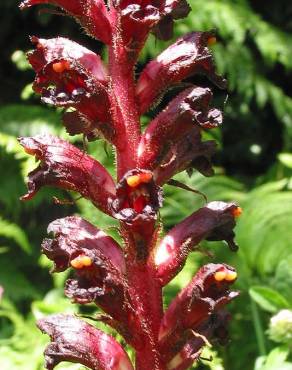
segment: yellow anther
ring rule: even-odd
[[[92,265],[92,260],[91,258],[87,256],[83,256],[82,258],[82,262],[85,267],[88,267]]]
[[[226,275],[225,280],[230,282],[234,281],[237,277],[237,272],[235,271],[228,271],[228,273]]]
[[[138,186],[141,182],[140,176],[138,175],[132,175],[134,176],[129,176],[126,181],[127,181],[128,186],[133,187],[133,188]]]
[[[134,188],[138,186],[142,183],[148,183],[152,180],[153,176],[152,173],[148,172],[142,173],[144,172],[140,173],[139,173],[136,175],[129,176],[126,181],[127,181],[128,186],[132,187]]]
[[[79,256],[72,260],[71,261],[70,263],[73,268],[78,269],[82,269],[84,267],[88,267],[92,265],[92,261],[91,258],[85,255],[79,255]]]
[[[223,281],[226,277],[227,273],[224,271],[217,271],[214,275],[215,280],[219,282]]]
[[[236,218],[240,217],[243,212],[242,208],[240,207],[236,207],[236,208],[232,210],[232,215]]]
[[[65,71],[66,70],[70,70],[70,63],[67,61],[61,61],[59,62],[53,63],[52,67],[55,72],[57,73],[61,73]]]
[[[215,44],[216,44],[217,40],[215,36],[212,36],[208,38],[207,42],[209,46],[211,46]]]

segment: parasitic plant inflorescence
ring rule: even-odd
[[[230,288],[237,276],[236,271],[228,265],[211,263],[201,267],[191,280],[164,311],[162,290],[182,269],[188,256],[202,240],[225,240],[232,251],[236,249],[233,229],[240,209],[235,203],[215,202],[208,203],[175,226],[166,235],[160,236],[161,225],[158,214],[163,202],[162,189],[165,183],[174,183],[173,176],[186,169],[190,174],[194,169],[207,176],[212,175],[211,157],[215,150],[214,141],[202,141],[202,131],[219,126],[222,122],[221,110],[212,107],[212,90],[189,83],[191,77],[197,74],[204,75],[219,88],[225,89],[226,80],[216,73],[210,46],[216,41],[214,32],[192,32],[180,38],[148,64],[136,80],[134,71],[139,55],[150,33],[163,40],[172,38],[174,20],[187,16],[191,9],[186,0],[45,0],[24,0],[20,8],[27,8],[37,4],[50,4],[58,7],[71,16],[93,37],[103,42],[108,49],[108,63],[104,62],[99,55],[66,38],[59,37],[51,39],[31,38],[35,48],[27,57],[36,73],[33,89],[41,95],[42,101],[63,109],[63,122],[69,134],[83,134],[89,141],[101,137],[113,146],[116,154],[117,178],[113,178],[101,163],[65,140],[48,135],[20,138],[20,142],[27,153],[34,156],[41,164],[28,175],[28,191],[23,200],[32,199],[42,186],[53,186],[77,192],[104,213],[118,220],[123,246],[119,245],[113,238],[84,219],[74,216],[56,220],[50,224],[48,230],[53,236],[42,243],[43,253],[54,263],[53,272],[75,269],[75,275],[66,282],[65,293],[73,302],[81,304],[94,303],[105,313],[100,319],[117,331],[135,352],[135,364],[132,364],[125,350],[114,338],[75,316],[59,314],[40,320],[37,326],[52,338],[45,352],[47,369],[52,369],[62,361],[76,362],[95,370],[188,370],[200,357],[203,347],[214,340],[225,343],[227,338],[227,326],[230,316],[224,306],[239,294]],[[150,110],[163,93],[173,87],[179,88],[180,92],[148,125],[142,133],[140,121],[142,115]]]

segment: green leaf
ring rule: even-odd
[[[15,224],[5,220],[0,217],[0,236],[10,239],[12,239],[20,246],[23,251],[27,253],[31,253],[31,247],[29,242],[25,233],[20,227]]]
[[[15,105],[7,105],[0,108],[0,122],[1,132],[10,135],[14,135],[15,137],[22,136],[33,136],[37,134],[42,134],[46,133],[53,134],[57,134],[61,132],[62,126],[60,122],[60,116],[55,110],[43,107],[42,106],[14,104]]]
[[[263,286],[254,286],[249,289],[249,293],[252,298],[263,310],[274,313],[281,309],[290,307],[289,306],[289,304],[285,298],[280,293],[273,289],[269,287]]]

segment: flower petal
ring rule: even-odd
[[[194,128],[177,143],[170,147],[163,160],[157,168],[153,172],[156,183],[161,186],[169,180],[176,174],[185,170],[191,175],[194,168],[206,176],[212,176],[214,172],[212,167],[211,158],[214,154],[216,150],[216,141],[202,141],[200,129],[197,127],[192,127]]]
[[[50,370],[54,369],[61,361],[67,361],[81,364],[93,370],[133,370],[133,367],[126,353],[119,343],[114,338],[79,319],[73,316],[60,314],[47,317],[47,318],[39,320],[38,325],[41,331],[49,335],[52,341],[47,347],[45,351],[46,368]]]
[[[140,112],[143,113],[151,107],[159,95],[171,86],[195,74],[201,73],[205,75],[220,88],[226,88],[226,81],[220,76],[215,73],[215,68],[212,55],[207,46],[208,40],[214,36],[213,32],[193,32],[178,39],[176,43],[170,46],[155,59],[148,64],[143,71],[138,81],[137,88],[137,96],[140,106]]]
[[[173,146],[183,138],[185,139],[187,135],[191,132],[194,125],[204,128],[211,128],[216,127],[222,123],[222,115],[220,111],[213,108],[209,110],[209,104],[212,97],[211,89],[198,87],[191,87],[180,94],[169,104],[167,108],[154,119],[147,127],[142,137],[138,150],[138,156],[139,160],[138,167],[152,170],[160,164]]]
[[[29,174],[28,187],[28,193],[21,198],[25,200],[31,199],[42,186],[46,185],[59,187],[68,190],[73,190],[78,192],[83,196],[89,199],[99,208],[109,214],[109,204],[115,196],[115,185],[113,179],[103,166],[97,161],[66,141],[50,135],[40,135],[38,136],[19,139],[20,143],[28,154],[34,155],[41,163],[36,169]]]
[[[235,225],[235,212],[239,207],[234,203],[212,202],[195,212],[173,228],[169,232],[155,249],[153,255],[153,260],[157,270],[157,278],[161,279],[162,286],[167,284],[182,268],[188,255],[200,241],[204,239],[211,240],[225,240],[231,249],[235,251],[237,247],[233,240],[234,236],[233,229]]]
[[[23,9],[34,5],[43,4],[51,4],[62,8],[76,19],[85,29],[88,33],[107,44],[111,43],[110,42],[111,30],[111,25],[109,19],[108,12],[103,0],[25,0],[20,4],[20,8]]]
[[[121,23],[121,33],[122,41],[124,48],[127,52],[128,63],[134,64],[136,61],[140,51],[143,46],[152,27],[159,22],[161,16],[159,11],[159,7],[154,6],[150,4],[139,4],[137,0],[128,4],[122,4],[118,6],[120,15]]]

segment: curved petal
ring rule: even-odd
[[[34,90],[42,95],[42,100],[46,103],[66,108],[73,108],[78,111],[65,113],[64,122],[68,132],[71,134],[83,133],[90,137],[94,131],[98,131],[109,141],[113,141],[114,131],[111,126],[110,105],[107,91],[108,79],[107,70],[102,61],[100,56],[72,41],[66,38],[40,39],[36,37],[32,37],[32,41],[35,45],[36,49],[28,54],[28,58],[37,75],[34,84]]]
[[[211,240],[225,240],[231,249],[235,251],[237,247],[233,240],[234,236],[233,228],[235,227],[235,219],[240,209],[235,203],[212,202],[195,212],[173,228],[168,233],[157,246],[153,253],[153,260],[157,270],[157,278],[161,279],[161,283],[165,285],[180,271],[185,262],[188,255],[200,241],[204,239]]]
[[[39,320],[38,325],[41,331],[49,335],[52,342],[47,347],[45,351],[46,368],[50,370],[54,369],[60,362],[67,361],[81,364],[93,370],[133,370],[133,367],[126,353],[119,343],[114,338],[79,319],[73,315],[55,315]]]
[[[108,13],[105,5],[103,0],[25,0],[20,4],[20,8],[23,9],[34,5],[43,4],[51,4],[62,8],[71,15],[85,28],[88,33],[107,44],[111,43],[110,42],[111,32],[112,31]]]
[[[213,32],[193,32],[177,40],[177,42],[169,47],[145,67],[137,83],[137,96],[140,106],[140,112],[143,113],[151,107],[159,95],[169,87],[195,74],[201,73],[205,75],[220,88],[226,88],[226,81],[220,76],[215,73],[215,67],[212,55],[207,46],[208,40],[214,37]]]
[[[159,337],[162,352],[168,360],[174,355],[174,348],[177,352],[178,343],[188,343],[189,338],[189,334],[192,330],[202,334],[210,339],[217,324],[214,316],[225,305],[238,295],[238,293],[230,291],[230,286],[236,279],[237,275],[233,267],[223,264],[209,264],[204,266],[199,270],[191,281],[177,296],[171,303],[164,315],[160,326]],[[214,323],[210,326],[211,315]],[[200,345],[206,345],[206,342]],[[196,352],[201,348],[199,347]]]
[[[35,156],[42,163],[28,175],[28,193],[21,198],[25,200],[31,199],[42,186],[46,185],[59,187],[68,190],[73,190],[78,192],[83,196],[89,199],[99,208],[109,214],[109,204],[115,196],[115,185],[113,179],[103,166],[97,161],[66,141],[50,135],[40,135],[35,137],[19,138],[20,143],[28,154]]]
[[[209,109],[209,104],[212,97],[211,89],[198,87],[191,87],[180,94],[169,104],[167,108],[156,117],[147,127],[141,139],[138,150],[138,156],[139,160],[138,167],[152,170],[160,164],[164,160],[168,153],[169,149],[181,139],[186,137],[191,131],[195,124],[201,128],[211,128],[216,127],[222,123],[222,113],[218,110],[213,108]]]
[[[28,54],[29,61],[36,72],[40,72],[44,67],[46,65],[58,60],[66,60],[72,63],[78,63],[78,66],[87,72],[94,79],[102,84],[106,85],[108,79],[107,70],[99,55],[96,54],[75,42],[63,37],[59,37],[50,39],[42,39],[34,36],[30,39],[36,47],[36,49]]]

